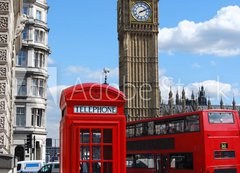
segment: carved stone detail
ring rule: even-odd
[[[0,128],[4,129],[5,123],[5,117],[4,116],[0,116]]]
[[[7,12],[9,11],[9,2],[0,2],[0,11]]]
[[[0,145],[4,145],[4,135],[0,135]]]
[[[5,111],[5,101],[3,100],[1,101],[0,102],[0,111]]]
[[[17,20],[15,32],[15,38],[19,37],[20,36],[21,36],[23,29],[24,31],[25,25],[28,21],[28,20],[27,16],[23,14],[24,15],[19,16]]]
[[[0,49],[0,61],[6,61],[7,59],[7,50],[5,49]]]
[[[0,95],[6,95],[6,83],[0,83]]]
[[[0,29],[5,30],[9,29],[8,28],[8,17],[6,17],[0,16]]]
[[[8,39],[8,35],[6,34],[0,34],[0,45],[2,43],[3,44],[7,44]]]
[[[0,66],[0,77],[6,77],[6,67],[4,67]]]

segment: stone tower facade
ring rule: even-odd
[[[14,172],[14,168],[15,164],[13,148],[13,127],[14,117],[13,113],[14,101],[14,85],[13,81],[15,73],[14,74],[15,57],[21,46],[21,39],[20,35],[25,22],[24,18],[21,13],[22,1],[20,0],[0,0],[0,173],[10,173]]]
[[[159,98],[158,65],[158,0],[118,0],[118,29],[119,51],[119,78],[120,90],[124,92],[127,98],[127,102],[125,106],[125,113],[128,117],[128,121],[136,120],[146,118],[159,116],[159,106],[160,108]]]
[[[48,6],[46,0],[23,0],[23,5],[22,12],[27,18],[26,24],[21,36],[22,36],[22,48],[17,57],[16,58],[15,85],[16,90],[15,95],[15,107],[14,112],[15,116],[14,131],[14,139],[15,155],[18,160],[45,160],[46,146],[46,115],[47,93],[47,80],[48,76],[47,67],[47,61],[50,50],[48,46],[48,35],[49,29],[47,25],[47,20]],[[26,148],[26,144],[27,136],[31,137],[31,142],[32,146],[30,148]]]

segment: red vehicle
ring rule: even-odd
[[[180,114],[156,118],[141,120],[127,123],[127,156],[126,161],[127,169],[127,173],[236,173],[240,172],[240,151],[239,120],[237,111],[229,110],[206,110],[202,111]]]

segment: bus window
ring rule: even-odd
[[[126,160],[126,167],[128,168],[129,166],[129,168],[133,167],[133,162],[134,160],[133,155],[127,155]]]
[[[196,132],[200,130],[199,117],[198,115],[195,115],[191,116],[187,116],[185,120],[185,132]]]
[[[129,168],[143,168],[147,169],[146,168],[150,169],[155,168],[154,159],[154,155],[150,154],[129,154],[131,155],[127,155],[126,162],[126,166]]]
[[[154,122],[152,121],[150,122],[148,122],[148,135],[154,135]]]
[[[127,126],[126,133],[127,133],[127,137],[130,138],[135,136],[135,126],[133,125],[131,126]]]
[[[147,123],[139,123],[137,124],[136,125],[136,134],[134,135],[139,136],[144,136],[148,135],[148,127]]]
[[[191,153],[173,153],[171,154],[170,155],[170,168],[175,169],[193,169],[193,154]]]
[[[217,159],[222,159],[231,158],[235,158],[235,151],[214,151],[214,158]]]
[[[162,172],[165,173],[167,172],[168,168],[168,156],[167,155],[163,155],[162,158]]]
[[[158,135],[163,134],[167,134],[168,127],[167,126],[165,123],[158,123],[160,124],[155,124],[155,134]]]
[[[177,121],[173,121],[169,122],[169,133],[179,133],[184,132],[184,120],[175,120]]]
[[[233,114],[229,112],[230,113],[226,112],[210,112],[212,113],[208,113],[208,117],[210,125],[211,124],[232,124],[234,123]]]
[[[136,124],[136,132],[135,136],[142,136],[143,132],[143,127],[141,123],[140,124]]]

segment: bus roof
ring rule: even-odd
[[[187,116],[196,114],[200,114],[204,112],[234,112],[238,113],[238,111],[237,110],[221,109],[205,109],[207,110],[202,110],[191,112],[182,113],[169,115],[164,116],[164,115],[160,117],[150,118],[143,119],[134,121],[127,122],[127,125],[129,125],[142,122],[146,122],[160,120],[169,119],[174,118]]]

